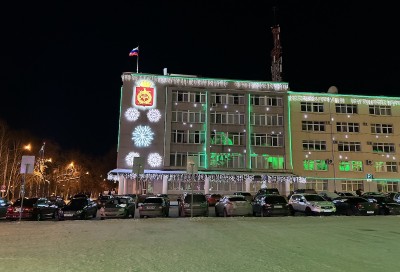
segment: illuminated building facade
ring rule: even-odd
[[[288,92],[289,106],[288,134],[290,143],[290,155],[292,159],[293,173],[307,178],[306,188],[314,188],[319,191],[324,190],[335,191],[354,191],[360,188],[366,191],[397,192],[400,179],[399,171],[400,123],[400,98],[391,97],[343,95],[335,93],[302,93]]]
[[[121,95],[120,121],[117,168],[109,173],[109,179],[119,180],[119,193],[135,193],[139,188],[141,193],[151,192],[162,193],[178,193],[192,189],[203,192],[256,191],[265,184],[279,188],[281,192],[287,194],[291,183],[305,181],[299,177],[293,176],[287,148],[289,141],[285,131],[287,119],[288,106],[287,102],[288,84],[281,82],[261,82],[203,78],[181,75],[160,75],[133,73],[124,73],[122,77],[123,83]],[[144,174],[137,175],[132,169],[136,166],[135,159],[144,165]],[[138,179],[143,180],[137,189],[135,181]]]

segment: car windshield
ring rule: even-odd
[[[324,198],[318,195],[304,195],[304,198],[308,201],[327,201]]]
[[[206,200],[205,195],[193,195],[193,202],[206,202]],[[187,203],[191,202],[191,195],[186,195],[184,201]]]
[[[367,199],[359,197],[351,197],[346,199],[345,200],[349,203],[359,203],[370,202]]]
[[[146,198],[143,203],[160,203],[164,202],[161,200],[163,199],[158,197],[156,198]]]
[[[236,194],[246,196],[251,196],[251,194],[247,192],[240,192]]]
[[[287,203],[286,197],[285,199],[283,196],[269,196],[265,198],[265,203],[270,204],[283,203]]]
[[[29,199],[24,199],[23,202],[23,206],[29,207],[33,207],[33,205],[39,200],[36,198],[31,198]],[[19,199],[12,205],[15,206],[21,206],[21,199]]]
[[[79,209],[87,205],[87,199],[83,198],[75,198],[77,199],[72,199],[68,204],[68,206],[74,209]]]
[[[247,200],[243,197],[236,196],[234,197],[229,197],[229,201],[245,201]]]

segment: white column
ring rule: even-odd
[[[205,180],[204,187],[205,194],[209,194],[209,180],[208,176],[206,176],[204,182]]]
[[[250,187],[251,179],[250,178],[246,178],[245,183],[245,189],[246,187],[245,191],[247,192],[250,192]]]
[[[167,175],[163,175],[162,184],[162,194],[167,194],[168,192],[168,177]]]
[[[285,189],[283,193],[280,193],[285,195],[286,195],[286,196],[290,194],[290,182],[287,180],[284,185],[285,187]]]
[[[122,194],[127,194],[128,192],[127,193],[128,186],[127,182],[128,184],[128,179],[126,178],[124,178],[123,185],[124,183],[123,192]]]
[[[124,188],[124,184],[125,186],[124,182],[125,178],[123,175],[119,175],[118,178],[118,194],[123,194]]]

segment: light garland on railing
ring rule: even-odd
[[[157,83],[161,84],[170,85],[187,86],[194,87],[217,88],[229,88],[229,84],[233,88],[255,90],[287,91],[289,88],[288,83],[280,82],[268,82],[246,81],[225,80],[221,79],[211,79],[194,77],[176,76],[147,75],[137,74],[125,74],[121,77],[123,81],[145,80],[151,80]]]
[[[167,180],[171,183],[177,181],[185,182],[200,181],[204,181],[207,176],[210,183],[236,183],[240,182],[242,183],[249,179],[251,183],[283,183],[306,183],[306,177],[290,176],[282,176],[262,175],[260,180],[254,180],[254,175],[245,174],[241,175],[214,174],[149,174],[143,174],[138,177],[140,180],[153,182],[157,180],[162,180],[164,176],[168,176]],[[107,179],[113,181],[118,181],[120,176],[122,176],[125,178],[135,180],[137,175],[134,173],[129,173],[117,174],[109,173]]]

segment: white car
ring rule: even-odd
[[[289,200],[289,207],[291,215],[295,215],[296,212],[300,212],[306,215],[336,214],[336,208],[333,202],[325,200],[323,197],[317,194],[293,194]]]

